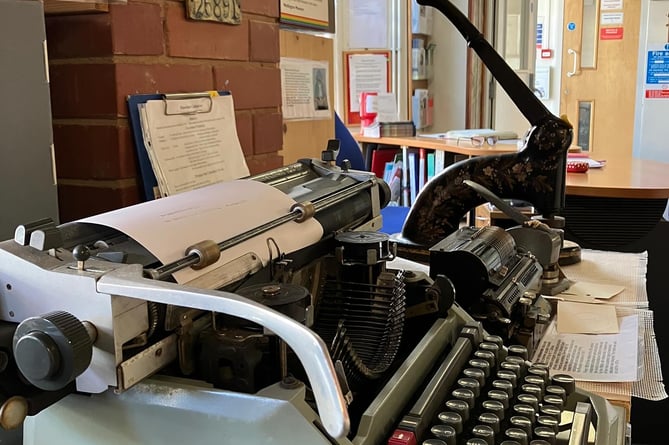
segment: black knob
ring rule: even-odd
[[[18,368],[27,380],[40,389],[53,391],[64,387],[82,373],[89,366],[92,356],[92,341],[84,325],[75,317],[67,312],[57,311],[38,317],[29,318],[20,323],[15,332],[13,339],[13,351]]]
[[[87,261],[90,257],[90,251],[88,247],[84,245],[80,244],[76,246],[72,249],[72,254],[75,260],[80,261]]]

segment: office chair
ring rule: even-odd
[[[335,138],[340,141],[340,149],[335,163],[340,166],[344,160],[348,160],[351,164],[351,168],[357,170],[368,170],[359,145],[349,130],[345,125],[336,112],[335,114]],[[383,221],[383,225],[379,232],[390,234],[400,233],[409,210],[409,207],[388,206],[381,210]]]

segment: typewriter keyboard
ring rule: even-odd
[[[504,346],[500,337],[483,335],[476,326],[464,326],[454,345],[408,413],[403,417],[387,444],[393,445],[528,445],[587,444],[590,431],[591,406],[587,403],[574,401],[569,397],[575,390],[575,379],[566,375],[550,375],[547,366],[528,362],[528,350],[522,346]]]

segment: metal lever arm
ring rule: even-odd
[[[576,75],[577,74],[578,66],[578,53],[575,49],[569,48],[567,52],[569,53],[567,54],[573,55],[573,70],[566,73],[567,77],[572,77]]]
[[[170,282],[152,280],[143,277],[141,265],[130,265],[111,272],[100,278],[97,284],[97,290],[102,293],[130,297],[158,303],[169,304],[232,315],[260,324],[279,336],[292,348],[304,367],[313,391],[321,420],[326,431],[334,438],[344,438],[349,431],[350,423],[347,406],[338,382],[333,364],[323,340],[305,326],[265,306],[235,294],[226,292],[190,288]]]

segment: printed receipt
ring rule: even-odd
[[[620,324],[619,334],[564,334],[558,333],[554,321],[547,329],[533,357],[533,361],[547,364],[550,368],[551,374],[565,373],[571,375],[577,380],[603,382],[614,382],[635,381],[639,379],[638,365],[639,343],[639,323],[637,314],[619,318]]]

